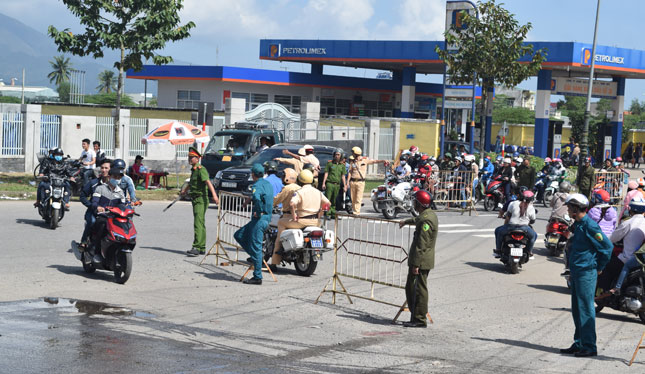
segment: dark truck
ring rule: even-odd
[[[294,153],[302,146],[298,144],[286,143],[282,143],[271,147],[247,159],[240,165],[228,168],[218,171],[213,179],[213,184],[217,192],[222,191],[250,194],[253,181],[251,175],[251,169],[254,163],[262,164],[277,157],[290,158],[282,152],[286,149]],[[320,187],[325,166],[333,158],[333,153],[337,148],[329,146],[313,144],[314,154],[319,159],[321,169],[318,182]],[[284,163],[279,163],[278,168],[278,176],[282,178],[284,169],[291,166]]]
[[[261,139],[265,137],[268,147],[284,142],[283,131],[252,123],[237,123],[231,126],[227,126],[213,135],[204,153],[202,160],[202,164],[207,170],[211,179],[220,171],[227,168],[241,165],[258,151],[261,145]]]

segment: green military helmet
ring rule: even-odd
[[[270,160],[268,161],[266,161],[263,165],[265,173],[267,173],[267,174],[271,172],[274,173],[276,173],[278,169],[278,164],[276,161]]]
[[[307,163],[303,165],[303,170],[309,170],[313,175],[315,168],[315,166],[314,165],[310,163]]]

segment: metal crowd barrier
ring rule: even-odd
[[[435,205],[437,210],[447,210],[453,208],[459,209],[463,212],[468,210],[470,215],[474,210],[476,214],[473,198],[473,185],[474,181],[477,176],[473,171],[448,171],[443,170],[433,173],[431,180],[432,182],[428,184],[428,188],[433,195]]]
[[[226,266],[235,264],[239,264],[248,267],[241,279],[242,281],[254,267],[239,259],[240,249],[244,257],[247,254],[234,238],[234,233],[250,221],[252,213],[252,201],[245,206],[247,197],[241,194],[231,193],[222,191],[219,195],[219,199],[216,241],[201,260],[200,265],[204,262],[207,256],[212,255],[216,258],[216,266]],[[274,281],[278,281],[263,258],[264,269],[269,272]],[[234,251],[234,257],[229,256],[229,250]]]
[[[618,208],[622,206],[625,195],[625,173],[620,171],[610,172],[606,172],[596,171],[594,175],[595,179],[593,190],[600,189],[609,192],[610,198],[610,205]]]
[[[334,252],[334,272],[316,300],[315,304],[319,302],[322,295],[327,292],[332,293],[332,303],[336,304],[336,294],[345,295],[352,305],[352,298],[359,298],[397,307],[398,311],[393,320],[395,322],[403,311],[407,310],[407,302],[397,303],[376,296],[375,286],[380,285],[404,290],[407,277],[408,267],[408,250],[412,242],[414,233],[414,226],[409,225],[399,228],[399,222],[376,218],[369,218],[351,215],[337,214],[335,222],[336,242]],[[348,290],[343,282],[343,278],[370,283],[369,295],[362,294]],[[400,294],[405,298],[404,291]],[[432,322],[429,313],[428,318]]]

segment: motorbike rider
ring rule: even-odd
[[[598,282],[598,288],[605,290],[598,298],[603,298],[609,296],[612,292],[611,284],[625,266],[630,261],[634,258],[634,252],[640,248],[645,238],[645,208],[645,199],[641,196],[636,195],[629,203],[629,212],[630,218],[621,222],[609,238],[614,244],[622,242],[623,249],[621,253],[612,257],[603,272]],[[631,262],[628,266],[628,270],[632,264]]]
[[[501,175],[502,186],[504,193],[506,201],[509,201],[512,190],[512,182],[513,172],[511,166],[511,158],[503,158],[503,165],[499,172],[500,177]]]
[[[282,262],[280,236],[283,231],[288,228],[303,228],[302,223],[294,222],[290,204],[291,199],[296,191],[302,187],[296,183],[298,175],[294,169],[286,168],[284,171],[284,187],[280,193],[273,199],[273,207],[282,206],[282,215],[278,221],[278,230],[275,242],[274,243],[273,253],[270,266],[272,271],[276,272],[276,266]]]
[[[625,237],[623,251],[618,255],[618,259],[622,261],[624,264],[620,272],[615,285],[609,292],[611,294],[619,295],[621,290],[622,284],[630,270],[639,266],[641,266],[634,253],[639,250],[641,244],[637,244],[634,249],[631,245],[628,248]],[[642,217],[645,212],[645,201],[639,195],[630,205],[630,211],[634,210],[634,217],[640,217]],[[645,220],[643,225],[635,224],[632,228],[636,227],[637,232],[641,232],[636,235],[638,235],[644,231],[645,231]],[[640,218],[637,220],[641,222]]]
[[[94,169],[96,162],[96,155],[93,149],[90,149],[90,139],[86,138],[82,140],[82,146],[83,150],[79,159],[82,163],[83,167],[82,178],[83,176],[83,185],[89,181],[94,178]]]
[[[517,182],[518,187],[523,186],[532,191],[534,189],[535,183],[536,171],[534,167],[530,165],[530,160],[527,158],[522,160],[520,165],[516,168],[515,175]]]
[[[444,158],[443,160],[439,166],[439,169],[443,171],[449,170],[453,170],[455,166],[454,162],[452,160],[452,155],[449,151],[444,154]]]
[[[496,244],[495,255],[499,255],[502,247],[502,241],[505,235],[512,230],[517,229],[524,231],[527,235],[529,239],[527,246],[527,250],[529,254],[529,259],[533,259],[532,250],[538,234],[529,226],[536,220],[536,213],[532,203],[534,198],[533,192],[527,190],[522,193],[517,200],[509,204],[508,209],[504,215],[505,221],[504,225],[500,226],[495,229]]]
[[[418,168],[419,166],[420,159],[421,155],[417,146],[413,145],[409,148],[408,156],[408,160],[406,160],[411,169],[414,170]]]
[[[562,161],[561,159],[557,158],[553,160],[554,168],[552,169],[552,173],[551,175],[557,179],[558,183],[562,183],[566,178],[568,174],[567,169],[563,166]]]
[[[610,196],[607,191],[598,189],[598,190],[593,191],[592,195],[591,204],[592,208],[587,212],[588,216],[598,224],[605,235],[609,237],[611,236],[615,228],[617,219],[617,214],[615,209],[609,205],[610,200]]]
[[[126,197],[129,197],[130,202],[135,202],[139,200],[136,197],[136,191],[133,180],[126,173],[127,165],[124,160],[120,159],[115,159],[111,166],[122,170],[123,174],[121,178],[119,187],[123,190]]]
[[[81,203],[86,207],[85,220],[85,227],[83,231],[79,246],[79,248],[85,249],[87,246],[87,240],[91,230],[96,220],[95,212],[94,211],[91,200],[94,192],[98,186],[109,182],[109,173],[111,166],[111,162],[109,159],[103,158],[99,167],[99,177],[85,184],[81,190],[79,198]]]
[[[559,191],[555,193],[553,197],[550,202],[550,206],[552,210],[549,220],[550,223],[554,219],[559,219],[565,221],[565,216],[568,217],[568,210],[565,204],[565,202],[569,195],[571,188],[571,184],[567,181],[565,181],[559,185]]]
[[[281,192],[284,186],[280,179],[277,175],[278,169],[278,162],[271,160],[264,162],[263,166],[265,171],[265,178],[271,185],[273,189],[273,194],[274,198]]]
[[[559,350],[564,354],[573,354],[577,357],[589,357],[597,355],[595,324],[595,315],[594,294],[596,289],[598,272],[603,270],[609,260],[613,245],[603,233],[598,225],[586,215],[586,210],[589,204],[588,200],[584,195],[577,193],[569,196],[566,202],[569,214],[575,221],[571,227],[573,235],[569,240],[568,262],[571,275],[569,279],[571,283],[571,310],[575,326],[574,343],[568,348]]]
[[[54,148],[50,153],[51,158],[44,159],[40,166],[39,177],[47,177],[50,173],[64,178],[64,190],[62,199],[64,204],[65,210],[69,210],[70,205],[69,203],[72,189],[69,180],[74,181],[73,172],[65,163],[63,157],[64,153],[61,148]],[[41,180],[37,190],[37,199],[33,207],[38,207],[41,203],[45,190],[49,188],[52,182],[48,180]]]
[[[102,262],[102,257],[100,251],[100,241],[104,235],[107,222],[107,218],[103,215],[98,214],[105,212],[107,207],[119,206],[125,203],[125,192],[119,187],[120,180],[124,174],[122,169],[111,167],[108,173],[109,177],[108,183],[98,185],[94,191],[91,201],[93,211],[96,216],[96,220],[91,231],[92,233],[91,237],[92,247],[94,251],[93,262]]]
[[[616,171],[615,166],[614,168],[613,161],[609,158],[607,158],[604,162],[602,169],[608,172],[611,172]]]
[[[483,166],[481,170],[481,181],[484,188],[486,187],[489,181],[495,170],[495,168],[492,162],[491,161],[490,156],[486,156],[483,161]]]
[[[396,175],[399,179],[403,179],[411,174],[412,170],[411,166],[408,164],[409,156],[405,154],[404,154],[400,156],[400,160],[399,164],[394,170],[394,171]]]
[[[638,189],[639,187],[639,183],[633,180],[628,183],[627,188],[627,192],[620,212],[618,218],[619,224],[623,219],[627,217],[626,212],[628,213],[628,209],[630,201],[636,196],[642,196],[642,192]]]

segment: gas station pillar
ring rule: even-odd
[[[624,103],[625,81],[625,77],[614,77],[612,81],[617,82],[617,97],[612,102],[612,107],[613,115],[611,119],[612,152],[612,157],[620,157],[622,150],[622,142],[623,120]]]
[[[402,76],[401,101],[401,111],[400,118],[413,118],[414,116],[415,93],[416,75],[416,67],[404,67]]]
[[[493,122],[492,117],[494,102],[494,87],[492,86],[487,89],[487,101],[486,106],[487,110],[485,118],[485,137],[484,150],[490,153],[491,149],[492,127]],[[472,88],[475,89],[475,87]]]
[[[547,157],[548,149],[549,119],[551,84],[552,73],[551,70],[540,70],[538,76],[535,111],[534,144],[534,155],[543,158]]]

